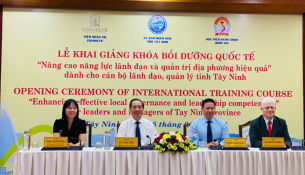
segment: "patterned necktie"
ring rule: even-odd
[[[212,142],[212,133],[211,126],[210,125],[211,121],[207,121],[208,124],[207,129],[207,143],[208,143]]]
[[[136,129],[136,135],[134,136],[138,137],[138,147],[142,146],[141,145],[141,135],[139,125],[140,122],[138,121],[135,123],[137,124]]]
[[[269,137],[271,137],[272,133],[271,124],[272,124],[270,120],[268,123],[268,129]]]

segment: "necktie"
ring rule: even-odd
[[[137,124],[136,129],[136,135],[134,136],[138,137],[138,147],[142,146],[141,145],[141,135],[139,125],[140,122],[138,121],[135,123]]]
[[[207,121],[208,124],[207,129],[207,143],[208,143],[212,142],[212,133],[211,126],[210,125],[211,121]]]
[[[270,120],[268,123],[268,129],[269,137],[271,137],[272,133],[271,124],[272,124]]]

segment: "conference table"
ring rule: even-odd
[[[17,152],[15,159],[14,170],[14,175],[284,175],[288,174],[295,175],[305,175],[305,152],[301,151],[261,151],[256,148],[252,148],[248,151],[232,151],[199,149],[188,153],[180,153],[174,154],[170,152],[160,153],[157,151],[141,151],[124,151],[102,150],[90,147],[86,147],[81,151],[43,151],[39,150],[21,151]]]

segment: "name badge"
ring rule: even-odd
[[[68,147],[68,137],[44,137],[44,147],[53,148],[64,148]]]
[[[224,147],[229,148],[245,148],[247,147],[246,142],[246,138],[226,138],[225,137],[224,142],[225,140]]]
[[[136,137],[116,137],[115,140],[115,147],[118,148],[138,148],[138,138]]]
[[[282,137],[263,137],[262,140],[262,147],[267,148],[284,148],[284,138]]]

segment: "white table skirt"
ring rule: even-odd
[[[249,151],[222,151],[198,150],[183,154],[161,153],[157,151],[113,151],[95,150],[95,148],[84,148],[84,151],[19,151],[16,156],[14,168],[14,175],[105,175],[194,175],[265,175],[284,175],[288,174],[297,175],[305,175],[305,152],[293,151],[258,151],[258,149],[252,149]]]

